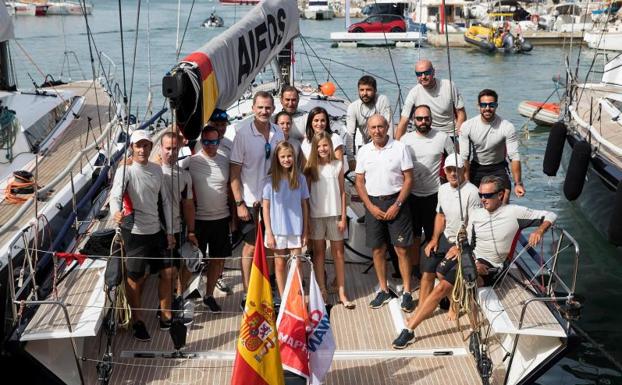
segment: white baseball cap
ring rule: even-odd
[[[463,168],[464,166],[463,162],[460,155],[458,154],[449,154],[447,158],[445,159],[444,168],[453,167],[459,168]],[[457,165],[456,162],[456,158],[457,160]]]
[[[147,131],[143,130],[137,130],[132,133],[130,140],[130,144],[134,144],[137,143],[142,140],[146,140],[152,143],[153,143],[151,136]]]

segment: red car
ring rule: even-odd
[[[352,33],[373,32],[406,32],[406,23],[403,17],[396,15],[373,15],[360,22],[352,24],[348,29],[348,32]]]

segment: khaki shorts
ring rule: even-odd
[[[310,218],[311,231],[310,238],[313,240],[319,240],[340,241],[344,239],[344,234],[339,231],[337,224],[340,217],[335,215],[334,217]]]

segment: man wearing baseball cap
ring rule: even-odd
[[[220,153],[224,155],[229,159],[233,144],[232,139],[225,137],[226,133],[229,122],[229,116],[226,111],[218,108],[215,108],[206,126],[216,127],[219,135],[220,143],[218,148]]]
[[[171,279],[173,268],[172,260],[168,256],[175,243],[172,226],[172,209],[168,194],[164,193],[163,174],[160,166],[149,161],[153,143],[149,133],[143,130],[137,130],[130,137],[131,159],[120,166],[116,171],[110,198],[110,213],[121,228],[125,246],[127,275],[126,290],[128,301],[132,310],[133,326],[133,336],[140,341],[147,341],[151,339],[144,323],[141,308],[141,295],[148,272],[153,274],[161,273],[160,286],[165,282],[166,278]],[[170,299],[160,295],[160,309],[170,309]],[[164,330],[170,328],[170,321],[160,319],[160,327]],[[159,216],[159,198],[161,198],[164,221]],[[162,223],[167,231],[162,231]]]

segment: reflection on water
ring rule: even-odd
[[[343,30],[343,18],[320,22],[301,21],[301,30],[309,47],[299,40],[295,43],[297,76],[314,85],[328,80],[326,69],[314,58],[305,57],[305,53],[332,59],[324,64],[351,100],[356,98],[356,81],[364,72],[336,64],[340,62],[363,68],[378,77],[379,91],[387,95],[397,109],[398,94],[404,97],[416,81],[412,65],[421,57],[432,59],[438,77],[448,77],[451,64],[451,76],[463,94],[468,116],[476,114],[476,94],[483,88],[494,88],[500,95],[498,114],[511,120],[519,131],[527,120],[516,113],[518,103],[525,99],[542,101],[555,92],[551,77],[564,73],[563,64],[565,52],[561,47],[535,47],[530,55],[485,55],[474,49],[452,49],[449,64],[446,49],[426,48],[399,48],[388,50],[384,48],[330,48],[329,32]],[[622,383],[621,373],[614,368],[598,348],[605,349],[612,357],[622,361],[622,313],[618,310],[622,305],[622,269],[620,251],[608,245],[576,207],[560,196],[563,171],[556,177],[550,178],[541,173],[543,155],[548,133],[547,129],[529,124],[529,137],[521,130],[524,181],[528,196],[514,202],[538,208],[552,209],[559,214],[559,225],[569,230],[581,244],[580,272],[577,292],[586,297],[583,313],[578,325],[596,341],[598,347],[582,339],[578,347],[539,380],[540,384],[611,384]],[[181,16],[181,32],[177,34],[176,1],[152,0],[148,26],[145,6],[141,15],[137,50],[132,112],[138,111],[137,116],[144,115],[147,87],[152,86],[156,108],[161,105],[160,82],[163,74],[174,65],[176,41],[181,41],[189,5]],[[83,69],[90,76],[88,48],[83,18],[77,17],[20,17],[16,19],[16,31],[19,41],[45,73],[57,74],[63,69],[65,77],[79,78],[80,72],[75,61],[63,68],[63,51],[72,50],[76,52]],[[96,50],[103,51],[117,63],[116,79],[122,79],[121,52],[116,2],[98,2],[89,23],[95,34]],[[223,29],[201,29],[200,24],[211,13],[213,5],[197,4],[183,42],[182,56],[202,45]],[[133,57],[136,11],[128,5],[124,10],[126,80],[129,93]],[[29,73],[40,82],[42,77],[21,51],[12,46],[21,86],[30,86]],[[216,5],[217,13],[230,25],[250,8],[246,7],[220,7]],[[151,69],[148,63],[147,36],[148,29],[150,33]],[[592,59],[593,53],[583,50],[582,57],[584,64]],[[550,101],[558,101],[555,93]]]

